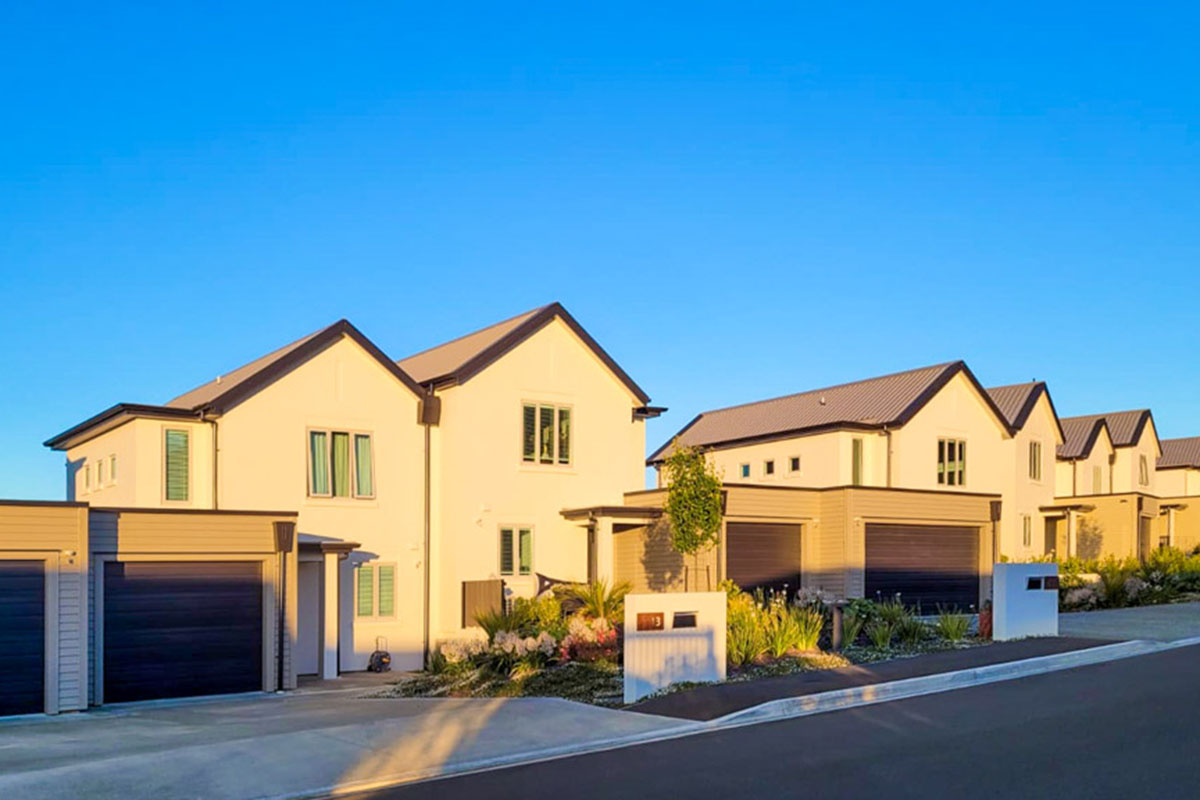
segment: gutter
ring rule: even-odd
[[[428,664],[431,634],[431,614],[430,610],[431,594],[431,483],[431,428],[440,422],[440,400],[431,387],[418,403],[418,420],[424,429],[424,461],[423,566],[423,664]]]
[[[219,481],[219,443],[217,415],[211,415],[205,410],[200,410],[198,419],[211,425],[212,431],[212,452],[211,457],[212,461],[211,476],[211,506],[213,510],[219,510],[219,499],[218,495]]]

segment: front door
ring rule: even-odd
[[[322,617],[321,608],[323,563],[319,561],[300,561],[298,567],[297,595],[298,605],[297,675],[314,675],[319,673]]]

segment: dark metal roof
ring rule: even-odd
[[[1128,447],[1136,444],[1140,438],[1147,422],[1152,421],[1151,411],[1147,409],[1124,411],[1062,418],[1060,422],[1064,432],[1064,443],[1058,447],[1057,456],[1063,459],[1087,458],[1098,436],[1100,424],[1105,426],[1114,447]]]
[[[542,328],[555,318],[561,319],[642,404],[648,404],[651,398],[632,379],[559,303],[555,302],[524,313],[400,360],[397,364],[424,385],[432,387],[464,383]]]
[[[1018,431],[1023,428],[1036,405],[1039,398],[1044,394],[1049,402],[1055,423],[1061,436],[1065,438],[1051,397],[1045,382],[1033,381],[1033,382],[988,388],[987,391],[1011,428]]]
[[[1162,454],[1157,461],[1157,468],[1161,469],[1182,468],[1187,467],[1200,469],[1200,436],[1192,437],[1161,440]]]
[[[725,446],[825,429],[851,428],[876,429],[903,425],[957,374],[962,373],[975,386],[1002,426],[1011,433],[1011,426],[986,390],[981,386],[963,361],[955,361],[786,396],[702,413],[648,458],[648,464],[666,459],[676,439],[681,445],[701,447]]]

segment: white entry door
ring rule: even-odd
[[[300,561],[298,572],[298,612],[297,675],[314,675],[319,673],[321,639],[322,561]]]

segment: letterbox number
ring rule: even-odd
[[[661,612],[652,612],[648,613],[638,613],[636,623],[638,631],[660,631],[664,629],[664,614]]]

